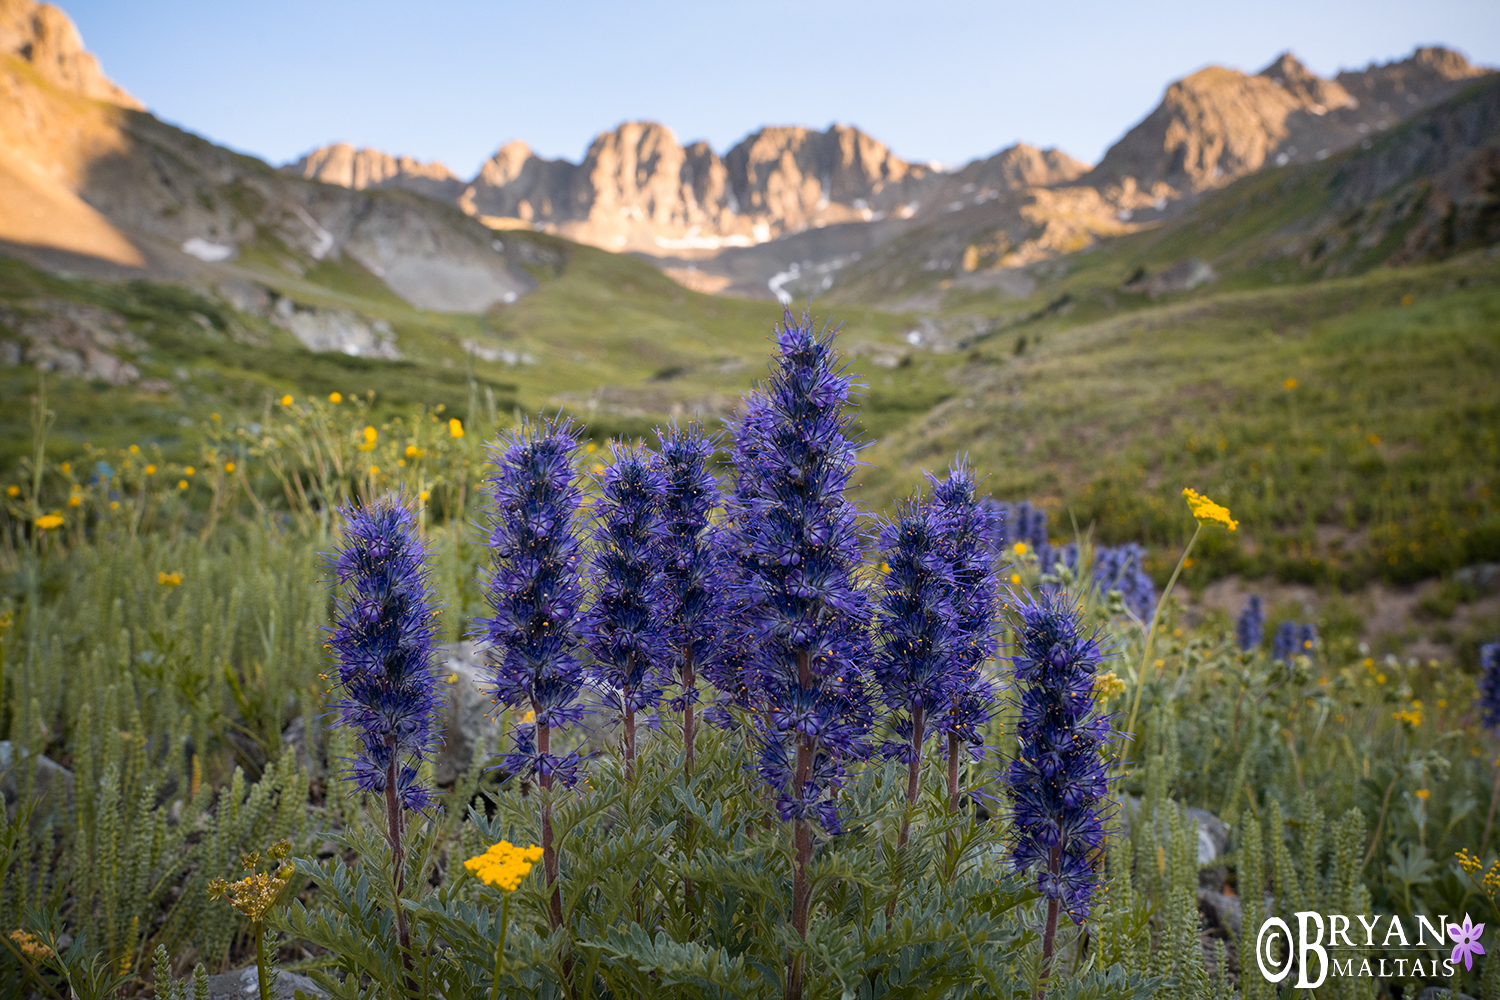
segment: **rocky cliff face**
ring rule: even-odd
[[[81,37],[71,20],[57,7],[28,0],[0,0],[0,53],[13,55],[24,61],[44,79],[62,89],[136,110],[144,110],[140,103],[104,75],[96,58],[84,50]]]
[[[1083,179],[1127,211],[1155,208],[1198,192],[1219,187],[1264,167],[1324,158],[1449,97],[1469,81],[1490,71],[1470,65],[1462,55],[1447,49],[1425,47],[1405,60],[1340,74],[1333,81],[1317,77],[1287,52],[1259,73],[1252,75],[1214,66],[1172,84],[1159,106],[1108,150],[1098,166]]]
[[[456,200],[465,188],[465,184],[440,162],[424,163],[408,156],[396,157],[370,148],[356,149],[348,144],[341,143],[316,150],[288,167],[288,171],[303,177],[357,190],[388,187],[402,188],[425,196],[447,201]]]

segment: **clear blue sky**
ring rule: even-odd
[[[857,124],[907,159],[956,165],[1018,141],[1059,148],[1090,163],[1156,104],[1168,82],[1212,63],[1256,72],[1288,47],[1320,75],[1403,56],[1419,44],[1446,43],[1485,65],[1500,65],[1500,4],[1492,0],[1265,0],[1255,3],[1072,0],[1068,2],[775,0],[761,3],[661,0],[632,3],[441,0],[61,0],[107,73],[161,117],[222,143],[281,164],[325,142],[344,141],[444,163],[465,178],[502,143],[521,138],[542,155],[578,159],[594,135],[630,118],[661,121],[683,141],[706,139],[720,153],[761,124]]]

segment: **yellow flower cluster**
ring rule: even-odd
[[[64,523],[64,519],[58,514],[47,514],[37,518],[34,523],[37,528],[41,530],[50,530],[59,527]]]
[[[1414,706],[1412,710],[1406,711],[1399,711],[1393,712],[1393,718],[1399,721],[1407,724],[1414,728],[1420,727],[1422,720],[1422,714],[1420,706]]]
[[[53,949],[29,932],[21,929],[14,929],[8,935],[30,962],[40,963],[50,959],[54,956]]]
[[[290,850],[290,841],[282,840],[273,845],[268,852],[272,860],[282,861],[275,872],[255,873],[260,860],[259,852],[251,852],[241,857],[241,866],[253,873],[232,883],[220,878],[209,883],[208,896],[215,899],[227,897],[234,908],[253,921],[259,921],[275,903],[289,882],[294,870],[293,865],[285,859]]]
[[[517,847],[505,840],[487,849],[485,853],[465,860],[465,866],[486,884],[507,892],[513,892],[538,860],[542,859],[543,851],[539,846]]]
[[[1221,524],[1233,531],[1237,529],[1238,522],[1233,519],[1228,509],[1190,488],[1184,488],[1182,495],[1186,500],[1194,517],[1202,524],[1216,523]]]
[[[1476,875],[1484,865],[1478,858],[1461,848],[1454,857],[1458,865],[1478,883],[1482,890],[1493,899],[1497,891],[1500,891],[1500,861],[1494,861],[1481,877]]]
[[[1101,701],[1108,701],[1125,690],[1126,682],[1112,671],[1096,675],[1094,685],[1096,694]]]
[[[175,587],[179,585],[183,582],[183,575],[179,572],[158,572],[158,581],[159,585],[171,587]]]

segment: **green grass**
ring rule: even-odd
[[[1191,485],[1227,503],[1242,522],[1239,533],[1215,536],[1188,574],[1191,582],[1230,572],[1351,586],[1376,577],[1408,582],[1500,555],[1500,511],[1496,507],[1500,404],[1492,388],[1500,365],[1500,284],[1485,258],[1474,256],[1449,263],[1284,288],[1222,292],[1102,319],[1073,315],[1031,324],[1032,347],[1017,358],[1008,339],[994,338],[961,355],[885,375],[892,396],[934,381],[940,365],[953,397],[872,448],[864,493],[873,500],[904,492],[918,481],[918,467],[939,468],[958,452],[969,452],[997,496],[1046,501],[1059,534],[1071,534],[1072,519],[1109,544],[1133,539],[1166,549],[1154,569],[1164,577],[1189,527],[1178,493]]]

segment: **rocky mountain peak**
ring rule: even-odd
[[[142,104],[104,75],[96,57],[86,51],[79,33],[71,19],[57,7],[32,0],[0,0],[0,52],[17,56],[28,63],[42,77],[52,84],[88,97],[136,110],[145,110]]]
[[[1320,78],[1305,67],[1291,52],[1283,53],[1257,75],[1270,80],[1278,85],[1307,109],[1312,110],[1320,107],[1327,110],[1351,106],[1356,103],[1341,84],[1336,81]]]
[[[450,200],[458,196],[465,186],[446,166],[437,162],[424,163],[408,156],[396,157],[378,150],[367,148],[356,149],[345,142],[316,149],[284,169],[301,177],[357,190],[369,188],[399,187],[432,197]]]

